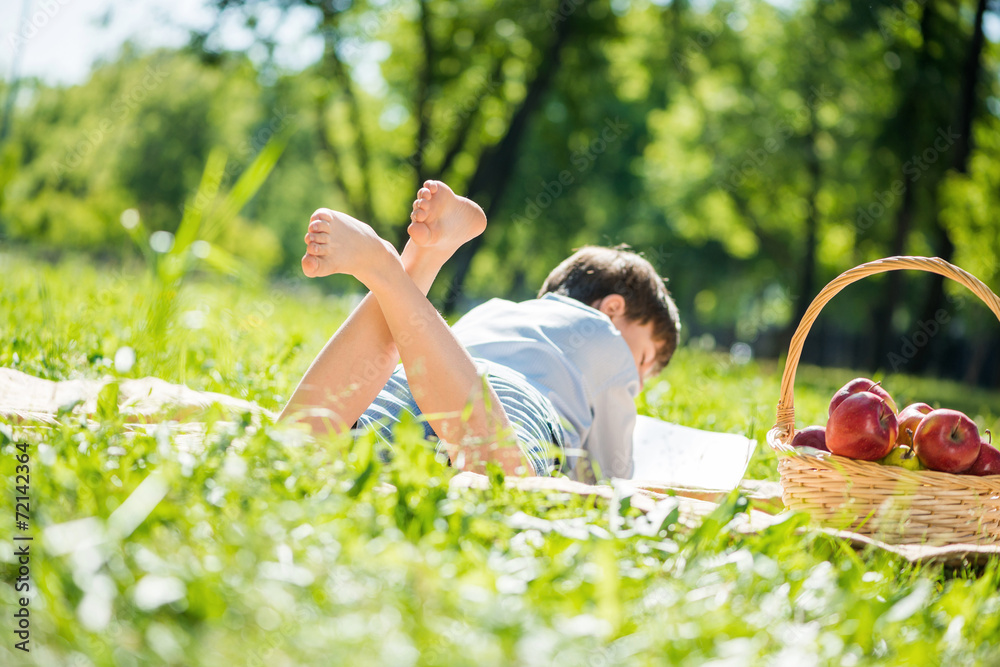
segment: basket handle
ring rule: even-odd
[[[935,273],[954,280],[967,287],[984,302],[1000,321],[1000,298],[975,276],[939,258],[899,256],[872,261],[847,270],[829,283],[814,299],[804,315],[792,337],[782,379],[775,426],[780,438],[789,435],[794,431],[794,402],[793,387],[797,368],[805,339],[823,307],[846,286],[868,276],[896,270],[912,269]]]

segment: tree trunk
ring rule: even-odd
[[[874,344],[870,347],[866,366],[874,371],[885,367],[895,337],[892,322],[896,304],[902,292],[901,288],[903,276],[897,270],[885,276],[886,283],[880,300],[872,309],[871,316]],[[914,192],[907,174],[902,172],[898,180],[902,183],[901,201],[895,217],[893,236],[888,252],[889,256],[903,255],[913,221]],[[912,120],[913,126],[920,129],[921,100],[925,99],[926,92],[919,77],[905,93],[903,100],[894,118],[889,121],[894,124],[903,119]],[[927,69],[930,59],[927,49],[931,41],[930,28],[933,4],[929,1],[924,7],[920,22],[921,44],[916,61],[917,74]],[[910,153],[919,149],[925,139],[915,131],[900,156],[904,163]],[[891,183],[889,188],[882,193],[886,197],[894,191]]]
[[[21,81],[20,72],[20,65],[26,44],[22,42],[19,46],[14,47],[15,51],[11,71],[7,93],[3,106],[2,117],[0,117],[0,146],[2,146],[10,131],[15,103]],[[31,0],[23,0],[19,25],[23,25],[31,9],[32,4]]]
[[[577,10],[558,25],[554,39],[541,61],[523,101],[514,114],[504,137],[482,155],[467,188],[467,196],[481,204],[493,225],[497,224],[493,217],[506,190],[516,166],[517,151],[527,131],[528,122],[540,106],[543,98],[550,88],[555,74],[559,67],[562,49],[570,37],[575,16],[587,9],[582,4]],[[483,243],[484,236],[481,235],[463,246],[453,258],[454,273],[442,308],[448,313],[454,312],[474,256]]]
[[[969,161],[972,151],[972,130],[976,112],[976,89],[981,73],[981,56],[983,48],[983,19],[986,7],[986,0],[978,0],[971,41],[967,58],[963,68],[962,85],[957,118],[958,132],[952,168],[958,173],[967,175]],[[929,321],[934,319],[937,312],[945,305],[944,280],[943,276],[933,275],[928,297],[920,321]],[[953,259],[955,246],[940,218],[938,210],[934,207],[933,223],[935,236],[935,249],[939,257],[949,262]],[[918,350],[912,365],[914,372],[919,373],[926,369],[937,347],[933,338],[929,344]]]
[[[807,138],[807,170],[811,178],[809,195],[807,199],[808,209],[805,222],[806,232],[797,293],[795,297],[795,314],[787,332],[787,340],[790,341],[794,328],[802,319],[816,292],[816,248],[818,241],[818,215],[817,198],[819,193],[821,180],[821,171],[815,143],[815,123],[814,110],[810,105],[810,118],[811,128]]]
[[[415,149],[411,161],[415,174],[414,193],[422,187],[426,175],[425,154],[429,138],[430,122],[429,100],[435,62],[435,48],[430,30],[430,15],[426,0],[419,0],[419,24],[424,55],[424,60],[418,78],[416,109],[418,125]],[[408,238],[407,223],[396,228],[396,246],[402,248]]]
[[[892,322],[897,303],[903,293],[902,286],[903,272],[893,271],[886,275],[886,282],[881,301],[875,308],[873,315],[874,338],[875,344],[871,349],[871,356],[867,366],[873,370],[884,368],[894,340]],[[889,250],[889,256],[899,256],[904,254],[907,240],[912,226],[914,211],[914,193],[908,182],[903,178],[902,200],[896,216],[893,238]]]
[[[359,99],[355,92],[351,75],[337,54],[336,47],[339,39],[336,27],[336,22],[341,11],[323,6],[322,35],[324,39],[324,51],[321,62],[327,70],[328,74],[338,85],[348,104],[351,123],[358,135],[353,145],[354,160],[359,174],[357,188],[351,189],[343,176],[335,176],[334,180],[344,191],[344,195],[351,206],[352,214],[367,222],[374,223],[374,209],[370,176],[370,161],[367,138],[362,121],[362,112]],[[340,169],[346,158],[329,139],[326,134],[327,128],[324,123],[324,115],[331,96],[325,95],[317,108],[320,137],[319,150],[326,152],[334,169]]]

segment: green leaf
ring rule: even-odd
[[[486,463],[486,473],[490,483],[491,488],[496,489],[503,489],[505,482],[505,474],[501,466],[491,460]]]
[[[356,498],[369,488],[371,487],[375,479],[375,474],[377,467],[376,457],[372,457],[359,476],[354,481],[346,495],[351,498]]]
[[[240,177],[221,203],[206,220],[203,238],[211,241],[220,232],[221,228],[229,224],[256,194],[276,165],[296,128],[292,125],[287,127],[272,137]]]
[[[185,206],[183,216],[175,237],[175,241],[171,252],[178,254],[183,252],[202,235],[202,220],[206,217],[206,211],[213,207],[222,181],[225,175],[225,169],[227,161],[227,154],[224,149],[217,147],[209,153],[198,189],[192,201]]]
[[[119,414],[119,383],[116,381],[112,381],[103,386],[99,392],[97,400],[97,414],[101,421],[106,421],[118,419]]]

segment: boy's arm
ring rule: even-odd
[[[612,383],[595,399],[593,422],[583,444],[583,448],[600,468],[600,476],[606,479],[613,477],[628,479],[632,478],[634,465],[632,456],[633,438],[637,414],[634,398],[637,392],[630,385]]]

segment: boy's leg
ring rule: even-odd
[[[453,461],[459,468],[479,467],[488,460],[497,461],[506,472],[514,473],[523,462],[517,445],[502,446],[497,442],[502,432],[509,432],[510,423],[492,387],[480,377],[470,356],[437,311],[410,277],[392,246],[378,237],[368,225],[343,214],[334,213],[330,222],[330,241],[321,256],[324,271],[352,274],[367,286],[377,300],[387,326],[399,352],[414,399],[434,430],[444,442]]]
[[[395,368],[399,355],[377,300],[369,293],[332,336],[308,368],[280,415],[279,420],[299,411],[309,410],[299,418],[317,432],[332,430],[339,433],[351,427],[374,400]],[[443,263],[424,253],[415,245],[408,243],[402,258],[414,282],[426,294]],[[328,224],[331,219],[325,211],[317,211],[311,223],[322,222]]]
[[[299,410],[318,407],[324,416],[309,415],[302,418],[316,430],[333,429],[338,432],[350,427],[371,403],[385,384],[396,365],[399,355],[376,298],[369,294],[332,337],[310,366],[280,415],[280,420]],[[465,242],[482,233],[486,225],[485,213],[474,202],[457,196],[443,183],[428,181],[418,193],[408,230],[413,238],[407,244],[401,257],[404,267],[419,290],[425,295],[444,262]],[[307,252],[302,261],[304,273],[311,277],[327,275],[336,271],[325,259],[334,241],[330,236],[334,212],[321,208],[312,216],[306,238]]]

